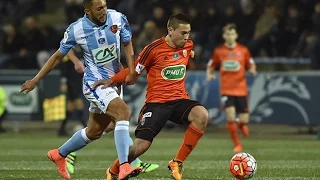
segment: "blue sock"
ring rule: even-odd
[[[129,121],[125,121],[124,120],[116,122],[115,130],[114,131],[114,135],[117,152],[120,164],[122,164],[126,162],[128,162],[129,148],[129,141],[130,137],[129,132]]]
[[[91,140],[87,137],[85,132],[86,128],[85,128],[78,131],[66,142],[59,148],[58,149],[61,156],[66,157],[69,153],[74,152],[86,146]]]
[[[131,162],[131,165],[136,166],[140,166],[141,160],[138,158],[135,159],[135,160]],[[129,147],[133,145],[133,141],[131,137],[129,139]]]

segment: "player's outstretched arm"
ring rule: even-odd
[[[214,68],[208,66],[206,70],[206,79],[207,81],[211,81],[211,80],[215,79],[214,70]]]
[[[27,93],[33,90],[39,81],[55,67],[59,61],[61,61],[64,56],[58,49],[49,59],[45,64],[34,78],[30,80],[27,80],[21,87],[21,88],[20,92]]]
[[[126,58],[127,64],[129,71],[129,72],[126,77],[125,82],[126,84],[131,85],[135,83],[136,81],[135,69],[134,62],[134,54],[132,42],[131,40],[125,43],[124,44],[124,51]]]
[[[126,68],[124,69],[119,72],[114,76],[109,79],[105,80],[100,80],[96,81],[93,85],[93,89],[95,89],[99,86],[102,85],[102,89],[104,89],[118,83],[122,83],[126,81],[126,78],[129,73],[130,72],[128,68]],[[136,78],[138,75],[138,74],[136,71],[135,74]]]

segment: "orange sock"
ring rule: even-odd
[[[110,169],[110,171],[113,175],[114,174],[118,175],[119,173],[119,168],[120,166],[119,159],[116,159]]]
[[[247,123],[239,122],[239,127],[240,129],[244,126],[249,124]]]
[[[232,140],[235,146],[240,144],[239,138],[238,135],[238,130],[237,123],[233,121],[227,121],[227,128],[230,134]]]
[[[242,133],[245,137],[249,136],[249,129],[247,123],[239,122],[239,125],[238,125]]]
[[[183,162],[188,156],[197,144],[199,140],[202,136],[204,134],[204,130],[201,130],[190,124],[185,133],[183,142],[181,146],[175,159],[176,161]]]

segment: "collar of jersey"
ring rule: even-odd
[[[108,26],[108,17],[107,19],[105,24],[101,26],[99,26],[93,23],[87,16],[87,13],[86,15],[85,13],[84,18],[89,25],[93,28],[99,28],[103,29]],[[105,16],[109,17],[107,15]]]

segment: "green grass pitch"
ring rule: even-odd
[[[284,136],[268,134],[262,134],[256,133],[246,139],[241,139],[245,148],[244,151],[253,155],[257,161],[258,165],[257,173],[253,179],[260,180],[290,180],[303,179],[307,180],[316,179],[320,179],[320,142],[313,136],[288,135]],[[58,147],[68,138],[57,138],[54,132],[23,132],[18,134],[10,133],[4,134],[0,134],[0,180],[20,179],[41,180],[43,179],[48,180],[61,179],[57,172],[53,163],[47,159],[46,153],[49,149]],[[184,164],[184,180],[229,180],[233,179],[229,171],[229,163],[230,159],[233,155],[232,150],[232,144],[227,134],[220,132],[220,133],[209,132],[203,138]],[[76,173],[72,175],[72,179],[83,180],[105,179],[105,171],[111,164],[116,157],[116,153],[113,138],[110,134],[92,143],[82,150],[78,152],[78,157],[76,167]],[[140,158],[147,162],[158,163],[161,167],[153,172],[141,174],[139,177],[131,179],[152,180],[162,180],[171,179],[167,166],[168,161],[174,157],[181,143],[183,136],[183,131],[175,132],[161,132],[154,142],[150,149]]]

